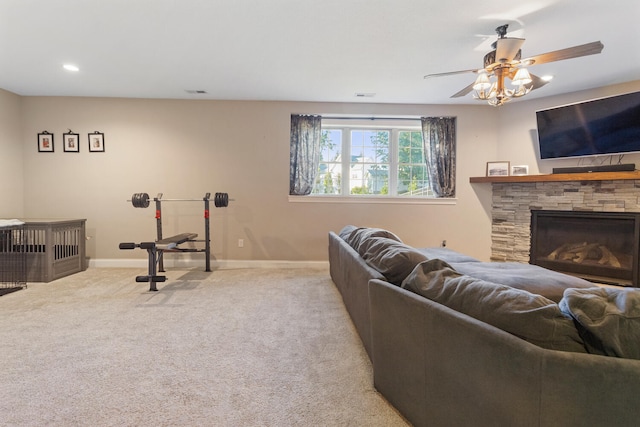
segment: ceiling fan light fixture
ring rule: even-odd
[[[533,86],[534,85],[529,86],[521,85],[516,89],[512,91],[511,90],[510,96],[515,98],[520,97],[526,95],[532,90]]]
[[[526,67],[534,65],[597,54],[601,53],[604,46],[600,41],[593,42],[545,53],[523,59],[521,47],[525,40],[523,38],[507,37],[508,23],[495,29],[499,37],[492,45],[492,50],[484,56],[482,68],[447,72],[427,75],[424,77],[446,76],[471,72],[478,74],[476,80],[450,97],[457,98],[472,93],[474,99],[484,101],[493,106],[499,106],[515,98],[525,96],[533,90],[541,87],[554,77],[550,76],[537,77],[530,74]],[[505,88],[506,79],[510,79],[514,89]]]
[[[532,82],[532,79],[530,74],[526,68],[519,68],[515,74],[515,75],[512,81],[512,84],[516,86],[522,86],[528,84]]]
[[[473,86],[473,89],[477,91],[485,91],[485,90],[490,88],[492,85],[490,81],[486,72],[482,71],[483,72],[480,72]]]
[[[496,98],[497,94],[497,82],[492,82],[494,83],[489,82],[489,87],[484,89],[480,89],[476,90],[475,94],[473,95],[475,100],[485,101]]]

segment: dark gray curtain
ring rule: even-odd
[[[436,197],[455,197],[456,153],[456,117],[421,117],[425,157],[431,187]]]
[[[318,170],[320,158],[321,134],[321,116],[313,115],[291,115],[290,150],[290,195],[306,195],[311,194]]]

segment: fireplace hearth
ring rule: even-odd
[[[640,213],[616,212],[531,210],[531,238],[530,263],[553,270],[571,274],[596,282],[624,286],[639,286]]]

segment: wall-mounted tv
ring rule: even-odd
[[[539,149],[541,159],[548,159],[608,155],[619,155],[632,152],[640,152],[640,92],[626,94],[599,99],[542,110],[536,112]]]

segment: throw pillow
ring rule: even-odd
[[[624,358],[640,359],[640,290],[623,288],[609,288],[593,287],[589,289],[566,289],[560,304],[561,310],[575,319],[580,333],[589,352],[591,353]]]
[[[349,245],[359,252],[360,245],[368,239],[378,237],[383,237],[395,240],[401,243],[401,239],[393,233],[384,229],[376,228],[346,226],[339,234]]]
[[[349,237],[352,232],[357,229],[357,227],[353,225],[348,225],[344,227],[338,232],[339,237],[340,237],[348,243]]]
[[[413,292],[510,333],[541,347],[550,349],[586,353],[584,345],[571,318],[564,315],[557,304],[547,298],[521,290],[460,274],[444,261],[436,259],[420,263],[402,283],[402,287]]]
[[[413,248],[401,242],[385,237],[370,237],[360,247],[361,256],[366,263],[384,275],[389,282],[399,286],[416,265],[428,258]]]

